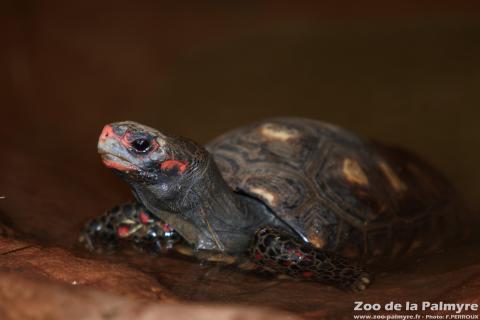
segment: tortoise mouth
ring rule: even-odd
[[[100,153],[103,164],[108,168],[115,169],[121,171],[138,171],[139,169],[138,167],[134,165],[126,159],[120,156],[109,154],[111,153]]]

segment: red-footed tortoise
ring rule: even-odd
[[[371,275],[364,267],[365,262],[399,258],[408,255],[421,254],[439,247],[455,235],[459,220],[453,208],[456,202],[453,189],[447,181],[432,168],[408,153],[370,141],[339,127],[318,121],[298,118],[277,118],[259,122],[227,132],[204,147],[188,139],[160,132],[152,128],[130,121],[106,125],[99,139],[98,149],[106,166],[113,169],[132,189],[137,202],[114,208],[88,224],[80,239],[91,249],[125,239],[146,247],[167,246],[174,249],[179,242],[188,244],[193,254],[202,259],[244,261],[248,259],[261,269],[298,278],[318,281],[356,290],[364,290],[371,282]]]

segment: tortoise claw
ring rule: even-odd
[[[372,282],[372,275],[366,272],[362,272],[358,277],[351,285],[350,288],[352,291],[357,292],[363,291],[369,287],[369,286]]]

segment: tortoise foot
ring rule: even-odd
[[[270,228],[262,228],[257,231],[255,237],[254,244],[251,250],[251,259],[257,264],[259,269],[279,274],[286,275],[293,278],[310,281],[317,281],[322,283],[331,284],[342,289],[356,291],[363,291],[371,284],[372,280],[371,274],[363,268],[360,264],[353,260],[348,259],[329,251],[320,250],[309,244],[296,239],[284,231]]]
[[[90,251],[101,252],[116,250],[123,246],[132,247],[140,251],[157,253],[170,250],[181,238],[178,234],[165,223],[147,211],[144,207],[137,203],[120,205],[109,210],[104,214],[89,221],[85,226],[80,235],[78,240],[81,246]]]
[[[362,272],[354,281],[348,288],[352,291],[357,292],[363,291],[368,288],[371,284],[373,280],[373,276],[370,273],[366,272]]]

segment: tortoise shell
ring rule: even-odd
[[[346,257],[396,257],[436,248],[456,232],[454,226],[458,224],[453,208],[454,200],[452,187],[439,173],[414,156],[399,149],[388,147],[366,139],[339,127],[319,121],[297,118],[276,118],[256,123],[227,132],[207,145],[229,186],[235,191],[258,199],[271,209],[277,217],[285,222],[303,239],[318,248],[335,251]]]

